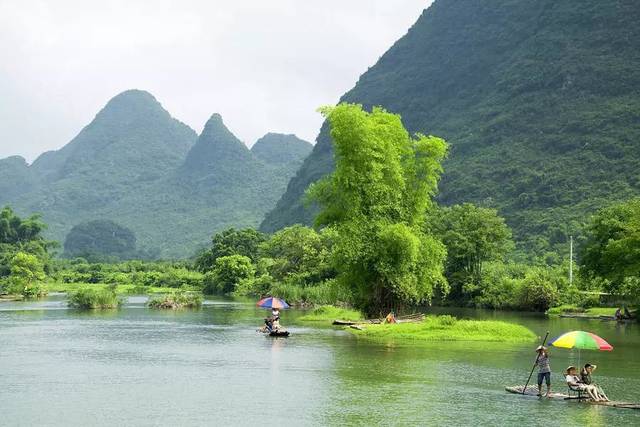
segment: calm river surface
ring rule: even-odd
[[[144,307],[145,297],[130,297],[128,303],[119,311],[85,312],[67,309],[63,294],[34,302],[0,302],[0,425],[4,426],[201,425],[477,425],[640,425],[640,411],[599,407],[572,402],[543,400],[504,393],[504,385],[524,384],[535,356],[532,345],[512,345],[477,343],[439,343],[410,347],[364,343],[342,330],[296,324],[297,310],[283,312],[283,322],[293,334],[289,339],[272,339],[255,332],[266,312],[255,308],[253,304],[211,299],[198,311],[153,311]],[[541,336],[549,329],[552,336],[574,329],[593,331],[608,340],[616,349],[611,353],[583,351],[579,360],[598,364],[597,379],[612,399],[640,401],[640,327],[636,324],[619,326],[611,322],[576,320],[470,310],[438,309],[462,317],[504,319],[524,324]],[[578,352],[552,348],[553,383],[557,390],[565,391],[559,372],[570,363],[578,363]]]

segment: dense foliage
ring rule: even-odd
[[[133,258],[137,256],[136,249],[136,238],[133,232],[129,229],[109,220],[95,220],[80,224],[73,227],[67,236],[64,243],[64,255],[69,258],[82,257],[86,259],[98,260],[112,258],[117,260],[122,259]]]
[[[596,280],[600,279],[604,289],[617,295],[626,297],[636,302],[640,302],[640,198],[635,198],[622,203],[612,205],[599,211],[591,220],[588,226],[588,236],[581,250],[580,262],[582,275],[586,279]]]
[[[184,288],[201,290],[203,286],[203,274],[192,269],[190,265],[184,262],[156,262],[130,261],[115,263],[92,263],[82,258],[71,260],[61,260],[56,262],[50,276],[53,283],[72,284],[114,284],[128,286],[139,289],[144,294],[145,289],[157,287],[172,288]]]
[[[281,139],[275,134],[255,146],[256,154],[230,132],[224,125],[219,115],[213,115],[200,137],[190,128],[172,117],[150,93],[131,89],[114,97],[76,137],[61,149],[44,153],[29,166],[22,158],[14,157],[0,160],[0,204],[9,203],[21,214],[40,212],[50,226],[45,236],[61,242],[73,226],[99,218],[107,218],[131,229],[138,239],[138,249],[158,258],[187,258],[206,244],[206,235],[233,226],[257,226],[266,211],[272,207],[311,148],[310,144],[294,137]],[[281,156],[280,142],[290,150],[289,156]]]
[[[445,205],[467,202],[496,209],[506,219],[522,252],[544,256],[549,252],[566,254],[569,235],[579,236],[583,217],[610,202],[640,194],[640,149],[640,48],[640,8],[629,0],[586,0],[579,3],[542,0],[523,1],[499,0],[494,2],[437,0],[425,11],[412,28],[361,76],[354,88],[343,96],[341,101],[361,103],[368,108],[378,105],[400,114],[410,132],[428,132],[443,137],[452,145],[440,187],[439,201]],[[307,186],[333,171],[334,163],[329,127],[325,122],[316,145],[273,212],[269,213],[260,229],[272,231],[293,223],[312,223],[318,207],[304,208],[302,198]]]
[[[468,291],[482,281],[484,263],[491,261],[502,261],[512,248],[511,231],[504,221],[498,214],[496,210],[479,207],[469,203],[449,207],[434,209],[426,227],[433,229],[445,245],[447,250],[447,256],[445,274],[450,286],[450,293],[449,298],[464,304],[475,295]]]
[[[23,219],[16,215],[11,208],[5,207],[0,212],[0,293],[7,293],[31,297],[42,295],[46,291],[39,285],[45,275],[45,270],[49,269],[50,256],[48,251],[55,245],[43,238],[42,234],[46,227],[37,214]]]

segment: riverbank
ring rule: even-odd
[[[435,341],[474,341],[519,343],[535,341],[537,335],[522,325],[501,321],[485,320],[461,320],[449,315],[441,316],[428,316],[423,322],[417,323],[380,324],[361,325],[357,328],[348,328],[348,330],[357,336],[365,339],[377,341],[388,341],[412,343]]]

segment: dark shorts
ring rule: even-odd
[[[545,379],[546,382],[546,386],[550,386],[551,382],[551,373],[549,372],[545,372],[547,373],[538,373],[538,380],[537,382],[540,387]]]

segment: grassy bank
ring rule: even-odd
[[[321,306],[313,310],[307,314],[298,318],[299,321],[308,322],[331,322],[337,319],[351,321],[363,320],[363,316],[361,312],[355,310],[337,307],[329,305],[324,306]]]
[[[203,300],[202,295],[191,292],[181,292],[179,291],[168,294],[155,296],[151,298],[147,304],[149,308],[164,309],[200,308],[202,304]]]
[[[423,322],[417,323],[383,324],[364,325],[363,330],[347,329],[362,338],[378,341],[411,342],[447,341],[474,341],[497,342],[533,342],[537,337],[532,331],[521,325],[498,321],[460,320],[446,314],[445,316],[428,316]]]

